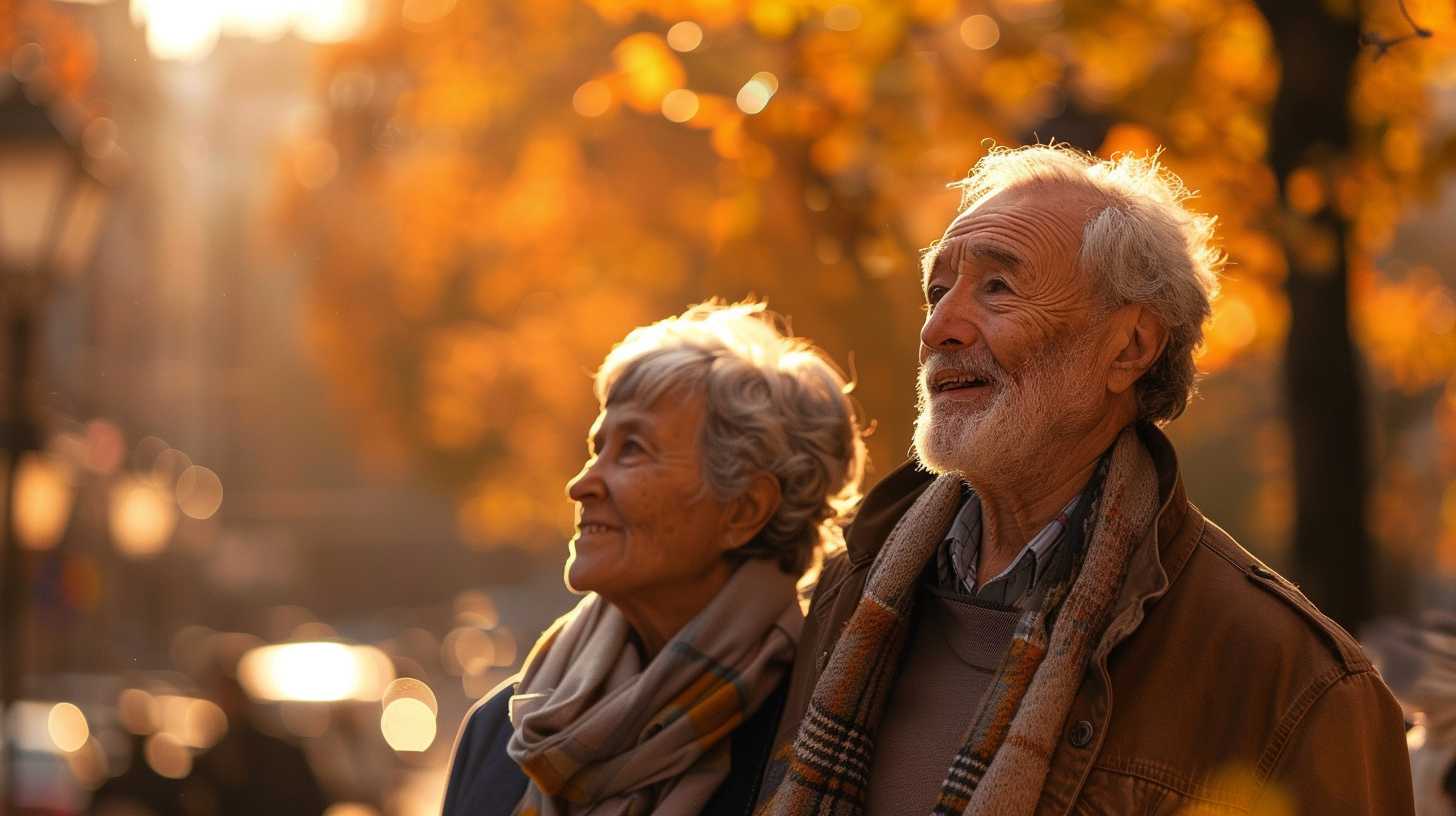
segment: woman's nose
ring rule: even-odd
[[[593,497],[598,497],[603,494],[601,477],[597,474],[595,465],[599,460],[596,456],[586,461],[578,473],[567,483],[566,490],[568,497],[574,501],[581,502]]]

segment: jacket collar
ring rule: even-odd
[[[1158,478],[1159,510],[1153,531],[1131,555],[1128,576],[1113,615],[1119,616],[1123,609],[1133,602],[1161,594],[1182,569],[1195,541],[1190,537],[1176,535],[1184,526],[1189,510],[1176,455],[1171,443],[1159,429],[1149,423],[1139,423],[1137,430],[1154,463]],[[866,496],[846,537],[848,559],[855,566],[867,565],[876,555],[894,526],[935,477],[911,459],[886,476]]]

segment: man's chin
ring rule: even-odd
[[[977,443],[984,432],[982,417],[972,414],[960,414],[949,416],[932,414],[917,421],[914,438],[914,448],[917,459],[925,469],[937,475],[950,473],[965,476],[971,468],[975,453],[981,446]]]

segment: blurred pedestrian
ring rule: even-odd
[[[155,771],[145,757],[146,736],[131,735],[130,762],[122,773],[107,780],[93,792],[85,813],[89,816],[192,816],[183,805],[183,786],[181,781],[163,776]]]
[[[1414,722],[1408,741],[1417,816],[1453,816],[1456,812],[1456,614],[1433,609],[1423,615],[1418,626],[1390,620],[1371,626],[1364,639],[1370,651],[1378,659],[1382,674]]]
[[[210,683],[211,695],[227,716],[228,728],[220,740],[196,758],[187,787],[189,797],[211,800],[215,816],[320,816],[329,803],[303,750],[295,745],[260,729],[255,723],[252,703],[229,666],[220,667]]]
[[[847,537],[847,552],[827,562],[813,597],[764,796],[770,815],[866,814],[1234,813],[1407,814],[1413,806],[1400,709],[1356,642],[1302,595],[1203,516],[1186,498],[1173,447],[1158,427],[1182,413],[1194,388],[1196,351],[1217,285],[1221,254],[1212,246],[1213,219],[1185,209],[1183,185],[1153,157],[1101,160],[1058,145],[992,150],[963,183],[963,208],[925,257],[916,459],[885,478],[867,497]]]
[[[610,352],[595,379],[601,412],[591,430],[587,463],[566,489],[576,508],[577,526],[566,567],[566,585],[587,596],[539,639],[518,677],[473,709],[456,744],[444,814],[744,814],[751,807],[783,701],[784,683],[803,621],[795,585],[821,546],[837,536],[837,523],[857,502],[865,452],[844,379],[811,344],[780,334],[760,305],[706,305],[632,332]]]

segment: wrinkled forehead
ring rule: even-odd
[[[1039,224],[1049,237],[1056,236],[1071,254],[1079,252],[1084,228],[1097,211],[1108,204],[1093,192],[1071,182],[1057,179],[1024,181],[987,194],[971,202],[951,220],[940,238],[925,254],[922,266],[922,280],[927,279],[934,269],[937,258],[950,246],[969,238],[988,226],[992,232],[997,231],[993,225],[1008,218]]]

